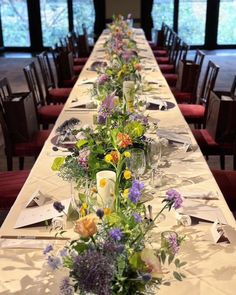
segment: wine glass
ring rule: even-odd
[[[127,159],[127,165],[128,167],[135,176],[136,179],[139,179],[140,176],[144,174],[146,167],[146,159],[145,155],[144,150],[140,149],[133,149],[130,151],[131,155],[130,158]]]
[[[136,99],[137,110],[139,113],[143,113],[147,108],[148,104],[147,106],[147,97],[144,95],[138,95]]]
[[[151,168],[152,169],[151,174],[151,181],[153,186],[155,186],[155,179],[156,177],[160,178],[161,177],[161,174],[159,170],[158,172],[159,163],[160,165],[161,155],[161,150],[162,146],[160,141],[158,139],[154,139],[150,142],[147,156],[148,154],[148,161]],[[156,184],[156,185],[160,185],[160,179],[159,180]]]

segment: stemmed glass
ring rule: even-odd
[[[127,165],[128,167],[135,176],[136,179],[139,179],[141,175],[143,175],[145,171],[146,167],[146,159],[144,150],[140,149],[136,148],[138,149],[133,149],[130,151],[131,155],[131,157],[127,159]]]
[[[161,143],[159,140],[155,139],[149,143],[148,156],[148,161],[151,168],[152,169],[151,174],[151,178],[152,186],[155,186],[155,179],[158,173],[158,168],[160,163],[161,157]],[[160,174],[159,176],[161,176]]]
[[[147,106],[147,97],[143,95],[139,95],[138,97],[137,95],[137,108],[138,112],[142,113],[146,110]]]

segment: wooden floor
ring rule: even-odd
[[[0,57],[0,78],[5,77],[9,79],[11,85],[14,92],[19,92],[28,90],[25,78],[23,72],[23,67],[28,64],[32,61],[37,59],[28,54],[18,54],[8,53],[4,57]],[[233,79],[236,74],[236,50],[216,50],[212,51],[205,51],[206,57],[204,62],[203,69],[202,73],[204,73],[208,60],[211,60],[220,66],[220,70],[219,75],[217,79],[215,89],[220,90],[229,90],[232,83]],[[0,171],[6,170],[6,162],[4,152],[4,144],[2,136],[0,130]],[[219,168],[219,162],[218,157],[210,157],[208,163],[211,167],[215,167]],[[34,158],[29,158],[25,160],[25,168],[30,169],[34,162]],[[226,162],[226,169],[232,169],[232,157],[228,156]],[[14,170],[18,169],[18,163],[17,158],[14,164]],[[194,51],[189,54],[188,58],[191,59],[195,53]],[[200,84],[201,87],[201,81]]]

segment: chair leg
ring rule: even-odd
[[[12,171],[13,169],[13,159],[11,155],[7,155],[7,167],[8,171]]]
[[[19,169],[22,170],[24,169],[24,157],[19,157]]]
[[[220,166],[222,170],[225,170],[225,155],[220,155]]]

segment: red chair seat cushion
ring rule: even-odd
[[[87,62],[88,58],[86,57],[77,57],[79,58],[74,58],[73,61],[74,61],[74,65],[83,65]]]
[[[169,74],[167,73],[165,74],[164,75],[164,76],[167,82],[170,87],[174,87],[176,84],[178,77],[178,75],[176,74],[169,73]]]
[[[158,47],[155,48],[157,49],[153,49],[153,53],[155,57],[166,57],[168,55],[168,51],[164,49],[158,49]]]
[[[174,73],[175,69],[174,65],[170,64],[160,64],[159,67],[162,73]]]
[[[174,95],[177,102],[180,103],[191,103],[193,99],[193,97],[192,93],[188,92],[182,92],[176,89],[171,87],[171,90],[173,94]]]
[[[183,115],[187,122],[203,122],[205,110],[205,107],[201,105],[195,104],[179,104],[178,106]]]
[[[45,142],[50,134],[51,130],[42,130],[37,132],[36,132],[32,138],[31,141],[20,143],[16,143],[14,146],[14,152],[13,150],[14,155],[19,157],[30,156],[37,156],[40,152]]]
[[[63,108],[63,105],[46,105],[48,106],[43,106],[39,108],[38,109],[39,122],[45,124],[51,124],[55,123]]]
[[[156,60],[158,64],[169,64],[169,60],[170,62],[169,57],[156,57]]]
[[[78,77],[79,76],[75,76],[69,80],[64,80],[61,82],[61,86],[66,88],[70,88],[74,86],[77,81]]]
[[[72,89],[70,88],[54,88],[50,90],[49,91],[47,99],[48,103],[52,103],[56,104],[58,103],[62,103],[64,104],[69,96]]]
[[[75,75],[79,75],[81,72],[83,68],[83,65],[75,65],[77,66],[73,66],[73,68]]]
[[[28,176],[30,171],[26,170],[21,170],[23,171],[15,171],[1,172],[0,175],[0,208],[7,209],[5,208],[9,209],[12,206],[16,199],[16,198],[25,182]]]
[[[236,171],[230,171],[216,170],[212,170],[213,176],[215,177],[216,181],[218,184],[231,211],[236,211]]]
[[[198,144],[202,151],[206,151],[207,149],[214,148],[218,148],[219,146],[215,141],[211,135],[208,131],[209,130],[203,129],[193,129],[192,132]],[[205,152],[204,154],[206,154]]]

